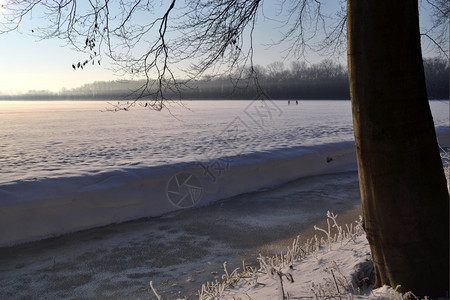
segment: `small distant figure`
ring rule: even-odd
[[[331,157],[327,157],[326,160],[327,163],[329,163],[333,161],[333,158]]]
[[[298,105],[298,100],[296,100],[296,105]]]
[[[290,105],[290,100],[288,100],[288,105]]]

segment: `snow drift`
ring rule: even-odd
[[[298,147],[261,152],[226,158],[226,162],[220,166],[215,161],[201,161],[111,172],[92,176],[44,179],[35,181],[21,181],[1,186],[0,191],[0,246],[8,246],[99,226],[127,221],[145,217],[158,216],[177,210],[193,206],[203,206],[214,201],[257,190],[273,187],[301,177],[356,170],[356,160],[353,141],[340,143],[306,147]],[[196,179],[191,183],[187,182],[187,178]]]

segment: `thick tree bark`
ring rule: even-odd
[[[417,295],[444,296],[448,293],[449,277],[449,197],[432,118],[427,98],[421,52],[417,0],[348,0],[347,12],[348,18],[348,61],[355,139],[357,151],[360,186],[363,205],[364,225],[371,248],[376,277],[376,287],[386,284],[394,287],[401,285],[401,291],[411,291]]]

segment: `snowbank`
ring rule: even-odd
[[[273,187],[298,178],[356,170],[356,157],[353,141],[305,147],[295,147],[248,154],[232,157],[221,157],[217,154],[205,155],[209,160],[111,172],[91,176],[43,179],[35,181],[20,181],[0,187],[0,247],[8,246],[90,228],[153,216],[158,216],[181,209],[196,206],[203,206],[218,200],[249,192]],[[450,146],[450,134],[447,127],[438,132],[440,144],[445,147]]]
[[[207,161],[168,165],[143,169],[133,169],[83,177],[48,179],[36,181],[22,181],[0,187],[0,247],[36,240],[94,227],[152,216],[159,216],[180,209],[195,206],[202,206],[218,200],[261,189],[273,187],[301,177],[356,170],[356,161],[353,142],[335,144],[274,150],[270,152],[260,152],[223,159],[220,157]]]

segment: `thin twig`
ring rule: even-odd
[[[162,300],[161,296],[159,295],[153,285],[152,281],[150,281],[150,286],[153,292],[157,298],[158,300]]]

